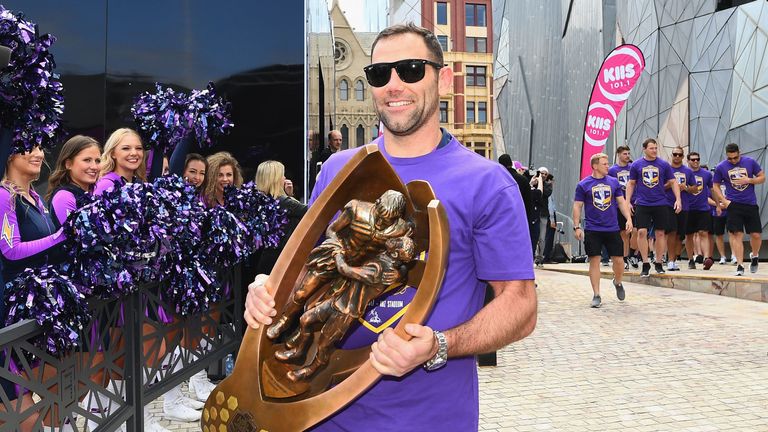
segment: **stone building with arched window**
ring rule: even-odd
[[[378,127],[379,121],[372,104],[369,86],[365,78],[363,68],[369,64],[371,47],[377,33],[355,32],[336,1],[331,10],[331,20],[333,24],[335,72],[335,121],[334,128],[339,130],[342,134],[343,139],[342,148],[353,148],[367,144],[378,135]]]

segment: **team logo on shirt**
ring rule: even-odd
[[[735,190],[742,191],[746,190],[750,184],[738,185],[733,183],[733,180],[743,177],[747,177],[749,176],[746,168],[742,167],[736,167],[728,170],[728,175],[732,186]]]
[[[686,176],[684,172],[674,172],[674,175],[679,185],[686,186],[687,182]]]
[[[14,230],[15,226],[9,223],[7,212],[3,217],[2,233],[1,238],[6,241],[6,242],[10,248],[13,248],[13,238]]]
[[[599,184],[592,187],[592,192],[593,206],[599,210],[604,211],[610,208],[612,200],[612,195],[611,186],[604,184]]]
[[[626,186],[629,180],[630,172],[627,170],[621,170],[623,171],[618,171],[616,174],[618,180],[623,190],[626,190]]]
[[[694,175],[694,178],[696,187],[695,192],[691,193],[694,195],[698,195],[702,192],[704,183],[703,182],[703,177],[701,176]]]
[[[658,167],[651,165],[642,168],[642,180],[644,185],[649,188],[653,188],[659,184],[659,171]]]

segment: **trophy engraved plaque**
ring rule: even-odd
[[[305,430],[347,405],[373,385],[381,377],[369,362],[370,346],[349,350],[336,347],[351,325],[362,317],[368,304],[388,290],[406,285],[416,288],[415,295],[394,329],[401,338],[411,339],[403,328],[407,323],[422,324],[430,313],[443,280],[448,253],[449,235],[446,213],[428,183],[422,181],[402,182],[375,145],[371,144],[360,149],[343,167],[309,209],[286,244],[265,286],[274,297],[278,313],[271,325],[246,330],[233,372],[215,388],[204,407],[201,423],[204,432],[264,431],[273,432]]]

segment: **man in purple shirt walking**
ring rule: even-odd
[[[622,257],[623,245],[619,234],[621,230],[632,231],[631,215],[618,180],[607,175],[609,168],[607,154],[599,153],[591,157],[592,174],[581,181],[576,188],[572,215],[575,226],[574,228],[577,239],[585,241],[586,252],[589,258],[589,272],[593,293],[591,307],[596,308],[601,306],[600,287],[600,267],[601,249],[605,247],[612,259],[614,275],[613,284],[616,290],[618,300],[623,301],[625,297],[625,291],[622,284],[622,279],[624,268]],[[617,222],[617,215],[619,211],[624,216],[625,226],[619,226]],[[580,224],[582,207],[584,211],[584,230]]]
[[[379,33],[372,46],[372,64],[365,68],[374,106],[384,126],[384,135],[373,141],[403,181],[427,180],[446,209],[450,233],[449,257],[443,284],[432,312],[424,325],[408,324],[404,330],[414,338],[406,342],[390,328],[415,294],[415,288],[407,286],[390,291],[377,299],[361,319],[367,322],[352,328],[341,343],[344,348],[371,346],[370,363],[384,377],[363,395],[315,427],[312,431],[393,430],[466,431],[479,429],[479,402],[476,354],[493,351],[530,334],[536,325],[537,306],[532,257],[529,249],[509,246],[528,244],[529,234],[527,217],[517,184],[501,165],[474,154],[439,125],[439,98],[451,91],[453,72],[444,66],[441,46],[433,33],[412,24],[391,26]],[[265,277],[261,275],[250,285],[246,301],[245,321],[252,327],[270,324],[277,313],[273,299],[264,286]],[[322,167],[312,196],[314,201],[354,153],[356,148],[334,153]],[[483,307],[486,282],[493,288],[496,297]]]
[[[670,164],[657,157],[658,153],[658,144],[654,139],[648,138],[643,143],[643,149],[644,157],[634,162],[631,167],[626,199],[635,210],[636,219],[638,230],[638,244],[643,261],[640,277],[650,277],[650,263],[648,259],[648,230],[651,226],[655,226],[655,271],[660,274],[665,273],[662,262],[662,257],[666,251],[666,243],[665,232],[668,228],[669,221],[668,201],[664,188],[671,187],[675,198],[673,208],[675,213],[679,213],[682,209],[679,186],[672,171]],[[632,197],[637,192],[636,204],[632,204]]]
[[[755,192],[755,185],[765,183],[765,174],[761,167],[754,159],[740,155],[738,144],[732,143],[725,146],[726,160],[719,163],[715,170],[712,190],[718,201],[723,202],[727,210],[727,218],[726,227],[729,233],[729,242],[733,253],[737,261],[736,276],[744,275],[743,259],[744,255],[743,235],[745,230],[750,236],[751,251],[750,256],[750,273],[757,273],[762,227]],[[726,196],[721,195],[720,184],[725,184],[726,190]]]
[[[687,157],[689,167],[693,175],[693,188],[690,193],[689,206],[689,213],[686,234],[686,246],[689,258],[689,269],[695,269],[696,259],[694,255],[695,247],[695,236],[698,235],[698,241],[701,247],[702,253],[705,254],[703,258],[704,270],[709,270],[714,262],[710,253],[708,233],[711,225],[711,215],[709,202],[712,186],[712,175],[708,170],[701,168],[700,161],[700,154],[697,152],[690,152]]]
[[[626,195],[626,186],[629,180],[631,162],[630,147],[623,145],[616,148],[616,163],[608,169],[608,176],[616,178],[621,186],[623,195]],[[638,268],[638,261],[630,246],[633,231],[626,231],[622,229],[620,234],[623,244],[623,253],[626,270],[631,264],[633,268]],[[619,227],[624,227],[627,221],[622,214],[618,211],[618,223]]]
[[[682,241],[685,237],[687,229],[689,209],[690,194],[695,188],[692,170],[682,163],[685,154],[682,147],[678,146],[672,150],[672,160],[670,164],[674,175],[679,187],[682,206],[682,210],[676,213],[673,207],[675,200],[675,196],[671,188],[667,189],[666,193],[669,204],[668,208],[670,213],[668,229],[666,233],[668,261],[668,265],[667,269],[671,271],[679,271],[680,269],[677,263],[682,251]],[[694,254],[693,249],[687,253],[690,257]]]

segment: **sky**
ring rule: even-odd
[[[363,32],[378,32],[387,26],[387,10],[388,0],[337,0],[341,8],[354,31]]]

